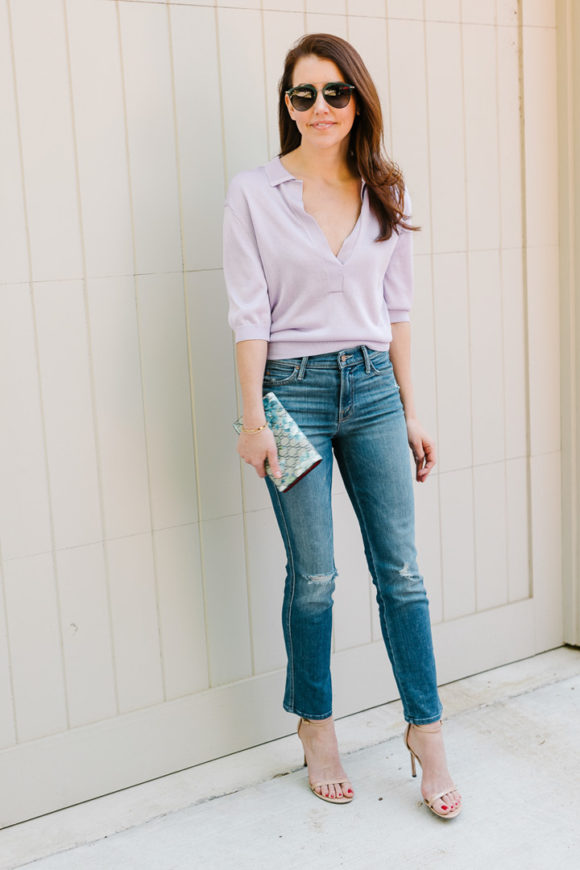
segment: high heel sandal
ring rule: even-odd
[[[453,783],[450,787],[441,792],[432,795],[428,798],[424,798],[424,802],[431,811],[440,818],[451,818],[455,817],[460,813],[462,808],[461,804],[453,810],[443,813],[439,812],[432,804],[444,795],[458,789]],[[416,777],[416,772],[415,759],[422,766],[420,758],[411,748],[408,741],[411,725],[413,723],[408,723],[404,736],[405,744],[410,753],[412,777]],[[425,733],[436,733],[441,730],[442,721],[439,719],[439,728],[432,732]]]
[[[309,787],[315,796],[324,800],[335,804],[350,803],[355,795],[348,797],[343,794],[343,797],[334,797],[326,796],[316,791],[316,788],[324,786],[335,785],[340,785],[340,783],[345,782],[347,778],[345,778],[338,780],[327,780],[317,783],[313,783],[308,780]],[[297,733],[300,739],[300,727],[304,719],[300,716],[297,729]],[[304,766],[307,766],[306,754],[304,752]],[[305,720],[310,722],[313,720]]]

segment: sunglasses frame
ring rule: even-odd
[[[345,108],[349,105],[352,93],[357,88],[353,85],[339,81],[328,82],[320,89],[309,83],[297,85],[285,91],[285,93],[288,97],[293,108],[297,111],[307,111],[315,105],[319,93],[321,92],[325,101],[331,108],[340,109]],[[337,107],[332,105],[328,100],[324,92],[327,88],[338,85],[348,89],[348,99],[344,106]],[[309,90],[314,96],[310,106],[302,108],[297,107],[292,101],[294,96],[296,96],[295,92],[300,90]]]

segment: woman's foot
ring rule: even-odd
[[[333,718],[331,716],[323,720],[310,720],[302,718],[298,727],[298,735],[303,743],[305,756],[308,767],[310,784],[317,784],[313,789],[319,796],[333,799],[352,798],[354,793],[340,760]]]
[[[430,801],[432,795],[441,795],[430,802],[430,806],[436,814],[443,816],[453,813],[457,814],[461,806],[461,795],[455,787],[448,771],[443,741],[441,721],[420,726],[410,723],[406,736],[408,746],[419,759],[422,771],[421,793],[426,801]]]

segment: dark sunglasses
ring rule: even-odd
[[[342,82],[329,82],[321,90],[324,99],[332,108],[343,108],[347,106],[350,100],[352,92],[356,86]],[[297,111],[305,111],[311,108],[315,104],[319,90],[313,84],[300,84],[286,91],[292,105]]]

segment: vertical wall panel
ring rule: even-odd
[[[236,450],[237,436],[232,424],[237,415],[231,331],[227,322],[227,298],[221,271],[195,273],[188,277],[187,301],[191,334],[191,361],[195,393],[195,421],[198,455],[201,459],[198,470],[198,479],[202,515],[205,519],[242,513],[239,458]],[[207,462],[209,456],[220,457],[217,461]]]
[[[560,325],[559,320],[558,289],[559,279],[558,248],[553,246],[527,248],[528,271],[527,278],[528,304],[528,320],[530,415],[530,438],[532,454],[555,451],[560,449],[559,334]],[[553,351],[549,354],[538,351],[543,347],[550,347]]]
[[[12,55],[9,38],[9,24],[7,0],[0,4],[0,116],[3,120],[0,129],[0,284],[26,281],[29,277],[29,269],[22,183],[22,170],[19,150],[18,131],[12,65]]]
[[[305,4],[307,13],[318,13],[341,14],[346,14],[346,0],[305,0]]]
[[[523,99],[526,129],[525,144],[525,163],[528,193],[526,197],[526,232],[528,245],[558,244],[558,184],[544,182],[546,167],[556,167],[558,162],[557,121],[556,43],[555,30],[535,26],[523,28]]]
[[[486,24],[495,24],[496,18],[496,0],[461,0],[461,11],[463,22]]]
[[[342,15],[315,13],[307,12],[306,19],[305,32],[311,33],[318,32],[332,33],[346,39],[348,38],[348,24],[346,16]]]
[[[455,22],[460,20],[460,0],[425,0],[425,10],[426,18],[435,21],[453,21]]]
[[[351,16],[361,16],[382,17],[385,13],[385,0],[347,0],[347,13]]]
[[[424,0],[386,0],[389,19],[406,19],[423,20],[424,14]]]
[[[530,593],[530,581],[528,543],[529,531],[527,460],[523,458],[506,461],[506,494],[508,537],[508,592],[510,601],[516,601],[528,597]]]
[[[12,560],[4,564],[4,582],[18,741],[26,741],[40,738],[49,734],[64,731],[68,728],[57,594],[51,554]]]
[[[101,543],[83,547],[76,547],[60,551],[57,555],[63,642],[68,702],[71,726],[75,727],[115,715],[117,711],[107,580],[103,547]]]
[[[502,279],[501,301],[504,321],[504,373],[506,440],[506,457],[522,456],[526,453],[527,425],[527,379],[525,296],[522,270],[523,266],[523,249],[502,250],[501,257]]]
[[[134,278],[119,278],[88,280],[88,295],[93,357],[97,422],[99,437],[101,472],[103,492],[105,533],[108,538],[143,532],[150,529],[150,507],[141,374]]]
[[[491,26],[463,25],[463,56],[465,107],[467,218],[470,249],[495,249],[499,246],[500,228],[498,149],[496,54],[496,32]]]
[[[523,25],[530,25],[533,27],[555,27],[556,23],[556,4],[555,0],[523,0],[522,4],[523,20]]]
[[[469,319],[465,254],[436,256],[434,260],[433,286],[436,338],[436,360],[440,450],[440,471],[470,466],[472,461],[471,426],[471,391],[469,357]]]
[[[82,268],[69,84],[62,0],[10,0],[13,25],[17,94],[23,155],[26,201],[31,248],[32,272],[34,280],[51,280],[81,276]]]
[[[169,699],[204,690],[208,687],[207,655],[204,602],[202,583],[198,524],[156,531],[154,535],[158,583],[159,612],[162,658],[166,696]]]
[[[261,4],[269,10],[290,11],[303,13],[305,4],[303,0],[268,0],[267,4]],[[267,15],[267,9],[263,10]]]
[[[224,122],[225,147],[228,181],[239,171],[267,161],[267,132],[261,21],[259,12],[231,9],[218,10],[219,44]],[[245,90],[253,95],[252,101],[239,100],[239,84],[242,80]],[[248,52],[248,45],[255,46],[254,50]]]
[[[132,203],[135,232],[135,260],[137,273],[176,271],[182,269],[179,220],[178,188],[169,48],[167,12],[163,6],[155,4],[121,3],[119,7],[121,26],[121,40],[126,103]]]
[[[434,305],[430,257],[424,255],[414,257],[414,298],[411,316],[411,351],[412,377],[417,414],[424,428],[433,439],[437,440],[438,429],[437,412],[437,393],[436,368],[433,362],[435,356]]]
[[[156,592],[156,584],[151,535],[145,534],[108,541],[106,546],[109,569],[109,581],[115,660],[115,666],[120,712],[125,712],[161,702],[164,698]]]
[[[184,269],[210,268],[220,266],[222,255],[221,247],[222,201],[224,190],[224,173],[217,45],[214,10],[203,8],[188,8],[175,4],[170,7],[171,31],[179,161],[183,238]]]
[[[0,547],[4,559],[48,551],[51,547],[50,514],[43,431],[31,295],[29,286],[0,286],[0,406],[2,410],[2,424],[0,428]]]
[[[533,566],[533,592],[537,607],[536,612],[536,641],[541,649],[548,649],[562,643],[562,607],[561,498],[561,463],[559,451],[531,457],[531,543]]]
[[[506,497],[504,462],[496,462],[474,468],[474,488],[475,544],[477,584],[476,597],[477,609],[481,610],[506,604],[508,599]]]
[[[433,248],[437,251],[450,251],[465,250],[466,244],[465,167],[464,148],[462,74],[460,31],[458,24],[430,22],[426,23],[427,63],[427,83],[430,141],[433,241]]]
[[[91,276],[106,274],[130,274],[133,270],[133,250],[125,128],[117,19],[115,4],[91,0],[67,0],[67,12],[75,129],[78,152],[80,194],[87,273]]]
[[[182,275],[166,276],[145,276],[138,279],[138,297],[142,371],[153,520],[155,529],[197,521],[196,481],[193,448],[191,396],[188,368],[188,355]]]
[[[501,241],[503,246],[509,248],[522,246],[522,186],[521,167],[522,153],[520,109],[519,62],[519,33],[517,27],[499,27],[497,31],[497,75],[500,85],[497,96],[498,120],[500,138],[499,145],[499,175],[497,180],[499,185],[501,214]]]
[[[206,595],[208,644],[211,686],[215,686],[247,677],[252,673],[252,662],[243,529],[243,521],[240,515],[201,522]]]
[[[8,637],[8,629],[4,599],[4,579],[0,570],[0,750],[16,743],[14,700],[12,690],[10,668],[11,664]]]
[[[497,22],[500,27],[497,29],[501,30],[501,26],[510,25],[517,23],[518,11],[518,0],[497,0]]]
[[[504,421],[503,357],[502,288],[501,284],[498,251],[471,251],[469,255],[469,286],[472,406],[473,446],[473,459],[475,464],[501,461],[505,454]]]
[[[78,282],[35,284],[34,293],[38,332],[40,367],[45,419],[54,534],[57,548],[92,543],[102,538],[96,449],[87,340],[86,314],[82,285]]]
[[[412,223],[423,228],[414,235],[414,249],[417,254],[431,250],[429,154],[429,136],[427,110],[427,90],[425,86],[425,28],[423,22],[388,20],[389,38],[390,113],[392,120],[393,157],[401,165],[411,194],[413,209]]]
[[[471,469],[467,469],[440,474],[442,545],[442,562],[444,582],[443,594],[444,604],[444,620],[451,620],[474,611],[476,602],[475,593],[475,565],[473,515],[473,490]]]

